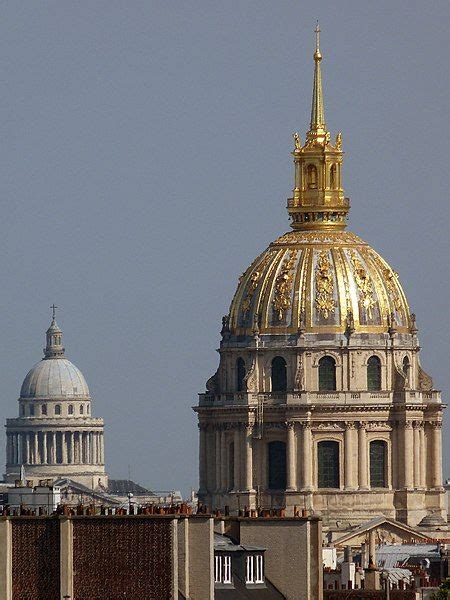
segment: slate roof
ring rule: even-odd
[[[109,479],[108,486],[108,492],[112,494],[122,495],[126,495],[131,492],[134,495],[153,495],[153,492],[145,488],[131,480],[116,479]]]

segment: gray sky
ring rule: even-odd
[[[216,367],[221,317],[228,309],[239,275],[267,244],[289,228],[285,204],[292,187],[291,132],[307,130],[311,98],[313,35],[316,17],[321,23],[326,117],[331,132],[344,131],[344,186],[351,199],[350,228],[374,246],[399,274],[420,329],[423,365],[447,397],[450,384],[448,361],[449,296],[448,107],[448,25],[450,13],[448,1],[301,2],[297,0],[221,1],[48,1],[0,2],[0,170],[2,217],[0,225],[1,337],[2,418],[16,416],[19,387],[28,369],[41,358],[52,301],[62,308],[59,315],[68,356],[85,373],[94,401],[94,414],[105,417],[107,466],[111,477],[126,477],[130,465],[132,478],[155,488],[187,488],[197,485],[197,426],[191,407]],[[446,426],[446,476],[450,476],[449,417]]]

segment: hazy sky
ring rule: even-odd
[[[68,357],[82,370],[91,389],[95,414],[105,418],[107,469],[112,477],[127,477],[129,464],[133,479],[156,489],[187,488],[197,485],[197,425],[191,407],[216,368],[221,316],[227,312],[239,275],[268,243],[289,228],[285,205],[292,186],[292,131],[306,132],[309,119],[313,65],[313,31],[317,17],[321,24],[326,119],[332,134],[342,129],[345,149],[344,184],[351,201],[350,228],[374,246],[399,274],[419,326],[423,365],[447,397],[450,386],[449,349],[449,232],[448,167],[449,145],[448,33],[449,1],[303,2],[298,0],[218,1],[26,1],[0,2],[0,175],[2,208],[0,230],[0,330],[1,418],[16,416],[19,387],[29,368],[41,358],[52,302],[57,303]],[[449,416],[445,448],[446,476],[450,476]],[[0,437],[3,464],[5,435]]]

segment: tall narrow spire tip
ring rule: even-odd
[[[315,31],[316,37],[316,46],[314,55],[314,59],[319,61],[323,58],[322,57],[320,50],[320,32],[321,32],[319,24],[319,20],[317,20]]]
[[[314,57],[315,66],[314,69],[313,94],[312,99],[312,104],[310,130],[310,134],[317,139],[318,135],[322,139],[326,133],[325,113],[324,108],[322,85],[321,69],[320,64],[322,57],[320,50],[320,28],[318,20],[315,30],[316,42]]]

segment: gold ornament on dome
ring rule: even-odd
[[[291,292],[294,276],[292,272],[298,251],[296,250],[290,250],[290,256],[283,261],[280,273],[277,277],[275,283],[275,289],[273,301],[274,310],[279,321],[283,320],[287,311],[291,305]]]
[[[402,302],[398,294],[396,280],[398,279],[398,275],[395,271],[388,269],[384,270],[385,279],[393,305],[396,311],[400,311],[402,306]]]
[[[317,309],[322,315],[324,319],[328,319],[331,313],[333,313],[335,309],[335,302],[333,296],[333,276],[331,270],[331,265],[326,251],[320,252],[316,267],[315,279],[316,285],[316,297],[315,301]]]
[[[269,262],[272,256],[272,253],[268,253],[261,262],[257,269],[252,273],[249,279],[249,286],[247,290],[246,295],[242,303],[242,315],[245,317],[251,306],[254,294],[258,286],[260,280],[263,274],[265,268]]]
[[[360,294],[360,299],[369,319],[373,318],[372,308],[377,304],[373,296],[373,282],[368,276],[366,271],[362,264],[354,252],[355,251],[350,251],[350,256],[354,271],[354,278]]]
[[[301,140],[300,136],[298,132],[294,132],[293,135],[294,142],[295,146],[295,150],[297,151],[301,150],[302,147]]]
[[[342,133],[340,132],[338,132],[336,136],[335,145],[335,150],[340,151],[342,151]]]

